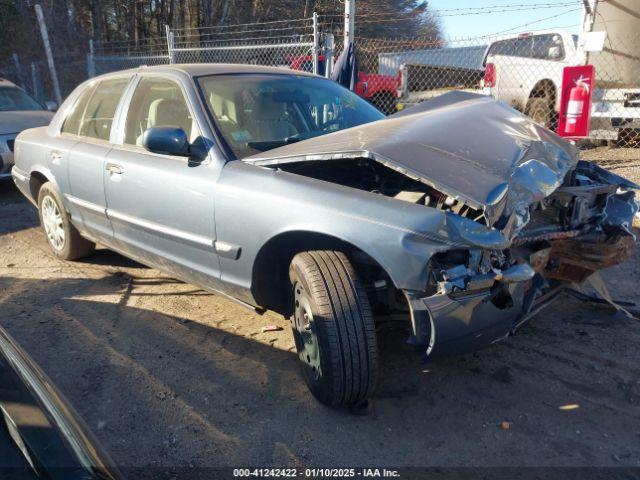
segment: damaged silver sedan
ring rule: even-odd
[[[69,261],[90,254],[96,242],[210,291],[220,292],[260,311],[271,309],[290,317],[304,379],[316,398],[329,405],[358,404],[374,394],[378,367],[375,321],[384,317],[404,318],[411,329],[410,342],[432,357],[469,352],[507,337],[567,287],[591,280],[597,271],[630,258],[635,246],[631,222],[637,210],[633,183],[580,159],[574,146],[504,104],[483,96],[454,91],[387,118],[354,94],[323,78],[282,69],[229,65],[174,65],[119,72],[88,81],[70,95],[49,127],[29,130],[17,137],[14,180],[23,193],[39,207],[44,231],[54,254]]]

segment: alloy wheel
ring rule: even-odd
[[[52,247],[57,250],[62,250],[65,242],[65,233],[62,215],[55,200],[51,196],[47,195],[42,202],[42,219],[45,231],[49,242]]]

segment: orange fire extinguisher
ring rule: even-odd
[[[582,76],[575,80],[575,85],[570,89],[567,107],[565,130],[566,134],[575,134],[578,123],[585,112],[585,109],[589,109],[589,86],[588,81],[589,79]]]

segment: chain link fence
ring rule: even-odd
[[[508,104],[552,129],[557,129],[562,73],[565,66],[591,63],[596,69],[590,137],[579,144],[584,147],[603,146],[637,148],[640,137],[640,32],[628,32],[624,35],[608,36],[600,52],[584,53],[579,37],[563,29],[449,40],[427,36],[406,38],[382,38],[356,37],[360,73],[355,91],[388,115],[451,90],[463,90],[491,96]],[[323,22],[314,14],[311,18],[197,28],[167,29],[166,35],[91,46],[87,58],[64,58],[56,62],[64,94],[87,77],[138,66],[174,63],[235,63],[280,66],[323,74],[343,48],[340,24]],[[44,62],[35,62],[33,67],[26,66],[23,72],[3,73],[6,77],[13,78],[41,99],[46,99],[49,75]],[[332,29],[336,42],[327,42]]]
[[[360,70],[359,93],[387,113],[406,108],[452,90],[462,90],[491,96],[512,106],[553,130],[557,127],[564,67],[589,63],[595,65],[596,77],[594,85],[589,142],[580,142],[584,146],[598,146],[637,147],[640,139],[640,63],[640,31],[622,37],[608,38],[602,51],[586,53],[579,47],[580,37],[563,30],[557,30],[502,36],[452,40],[425,38],[398,39],[356,38]]]
[[[317,25],[315,17],[307,19],[274,21],[270,22],[187,29],[175,29],[168,32],[169,53],[173,63],[235,63],[276,66],[283,66],[311,71],[314,69],[314,57],[317,53],[318,37]]]

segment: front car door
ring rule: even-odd
[[[194,117],[192,105],[187,101],[180,79],[149,74],[140,77],[121,116],[118,141],[107,155],[103,172],[108,216],[113,227],[115,240],[118,249],[139,260],[185,279],[209,288],[217,289],[219,278],[219,263],[215,251],[214,190],[220,166],[209,159],[197,162],[186,157],[174,156],[150,152],[142,146],[142,137],[147,128],[161,126],[180,126],[192,142],[203,133]]]

